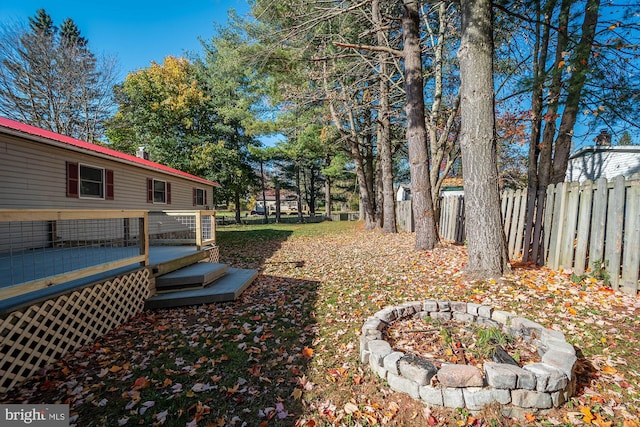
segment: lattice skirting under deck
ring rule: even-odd
[[[219,263],[220,261],[219,247],[218,246],[214,246],[208,249],[209,253],[209,262],[212,263]]]
[[[143,310],[145,300],[149,295],[150,273],[146,268],[110,280],[41,302],[12,313],[0,320],[0,393],[4,393],[19,383],[30,377],[43,367],[59,359],[65,354],[93,341],[97,338],[122,324]]]

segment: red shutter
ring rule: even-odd
[[[79,170],[78,163],[74,162],[66,162],[66,196],[68,197],[79,198]]]
[[[167,204],[171,204],[171,183],[167,182],[166,185],[166,202]]]
[[[195,187],[192,189],[193,201],[193,206],[197,206],[197,189]]]
[[[154,197],[153,179],[151,178],[147,178],[147,202],[149,203],[153,203]]]
[[[113,170],[106,169],[105,171],[106,193],[105,199],[108,200],[114,200],[114,175]]]

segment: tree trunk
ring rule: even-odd
[[[364,216],[365,224],[365,229],[375,229],[375,216],[374,201],[369,189],[365,172],[365,166],[358,142],[349,141],[349,145],[351,150],[351,157],[354,161],[355,168],[360,198],[360,206],[361,220]]]
[[[266,189],[264,171],[263,165],[263,161],[264,160],[260,159],[260,164],[261,182],[263,201],[263,205],[264,223],[268,225],[268,213],[269,215],[268,208],[266,198]]]
[[[574,0],[563,0],[561,6],[559,17],[560,32],[558,31],[556,52],[551,84],[549,88],[549,103],[544,118],[544,126],[538,170],[538,191],[545,190],[550,183],[551,178],[552,162],[554,147],[554,141],[556,130],[556,123],[563,83],[562,79],[562,75],[564,68],[562,64],[565,52],[568,47],[568,27],[570,8]]]
[[[297,210],[298,222],[302,223],[302,204],[301,185],[301,181],[300,174],[301,176],[300,167],[300,161],[296,159],[295,168],[295,180],[296,190],[297,206]]]
[[[280,187],[280,183],[276,178],[275,185],[275,200],[276,206],[275,219],[276,223],[280,223],[281,221],[281,206]]]
[[[309,201],[310,199],[309,208],[309,213],[311,217],[315,217],[316,194],[315,184],[316,178],[315,168],[311,166],[310,170],[309,183],[310,190]]]
[[[544,25],[536,24],[536,39],[534,51],[534,61],[533,70],[534,74],[532,96],[532,121],[528,157],[528,178],[526,218],[525,222],[526,226],[523,253],[523,262],[533,261],[541,264],[543,250],[542,243],[542,220],[546,189],[539,185],[538,169],[541,151],[541,140],[543,97],[543,92],[546,79],[546,67],[550,37],[550,22],[556,2],[549,0],[546,4],[544,11]],[[536,1],[537,9],[537,17],[540,18],[540,0]]]
[[[362,137],[363,143],[361,146],[363,154],[365,180],[366,178],[367,193],[369,200],[368,205],[372,210],[368,213],[371,217],[372,228],[375,228],[377,223],[376,219],[377,215],[375,176],[375,158],[373,150],[373,135],[367,131]],[[364,118],[364,129],[371,129],[371,112],[368,108],[363,114]]]
[[[588,0],[585,7],[585,15],[582,27],[582,35],[579,43],[571,60],[573,70],[569,80],[567,97],[558,134],[555,145],[551,183],[564,182],[571,146],[574,127],[576,122],[582,90],[586,81],[591,53],[598,21],[600,0]]]
[[[325,216],[328,218],[330,218],[332,214],[332,210],[331,189],[331,179],[328,175],[327,177],[325,177]]]
[[[375,162],[376,167],[374,181],[375,179],[375,187],[376,207],[375,211],[376,215],[376,220],[377,228],[383,229],[384,225],[384,218],[383,214],[384,210],[383,187],[382,176],[382,165],[380,159],[380,153],[378,152],[377,160],[379,160]],[[377,133],[379,137],[379,128]],[[377,139],[379,142],[379,138]]]
[[[429,160],[425,119],[424,95],[419,26],[419,2],[415,0],[403,0],[403,8],[402,24],[406,104],[407,125],[406,136],[408,142],[411,183],[412,207],[414,217],[416,238],[415,249],[433,249],[439,243],[434,216],[429,169]]]
[[[430,25],[428,28],[430,39],[435,40],[432,69],[434,73],[433,86],[433,103],[426,119],[426,123],[431,154],[431,165],[430,178],[436,226],[439,226],[440,210],[440,190],[444,179],[453,163],[451,155],[457,142],[457,131],[455,127],[455,121],[459,108],[459,94],[456,98],[451,109],[442,108],[443,101],[444,71],[446,37],[448,25],[447,2],[441,2],[438,7],[438,35],[433,34]],[[446,157],[446,165],[442,171],[442,164]]]
[[[240,195],[240,191],[236,189],[234,192],[235,213],[236,224],[240,224],[241,222],[241,218],[240,199],[241,199]]]
[[[462,36],[458,55],[460,62],[461,88],[461,143],[463,166],[465,181],[465,226],[468,245],[468,258],[467,271],[472,277],[483,278],[500,277],[510,269],[502,223],[498,178],[495,127],[493,67],[492,63],[493,53],[491,0],[461,0],[462,20]]]
[[[365,229],[375,229],[375,201],[372,192],[367,184],[366,170],[365,162],[360,147],[360,139],[357,131],[353,112],[349,106],[345,104],[346,118],[348,125],[348,133],[342,126],[343,121],[339,117],[334,104],[335,101],[329,89],[329,84],[327,80],[327,73],[325,69],[323,75],[323,82],[326,96],[329,100],[329,109],[333,124],[345,138],[349,148],[350,153],[350,157],[354,162],[355,170],[359,189],[360,211],[360,219],[365,219]]]
[[[383,52],[378,53],[379,73],[379,104],[377,125],[378,131],[378,146],[381,176],[382,197],[382,231],[385,233],[397,233],[396,223],[395,204],[393,182],[393,167],[390,126],[391,126],[390,116],[388,70],[389,53]],[[379,2],[379,0],[373,0],[372,5],[372,11],[373,21],[376,28],[377,38],[377,42],[379,46],[383,46],[387,45]]]

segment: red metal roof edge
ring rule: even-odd
[[[220,187],[218,183],[151,161],[121,152],[99,145],[83,141],[64,135],[30,125],[22,123],[0,116],[0,126],[20,132],[40,137],[82,149],[108,156],[118,160],[125,161],[161,171],[166,173],[197,181],[201,183]]]

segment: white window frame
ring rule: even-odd
[[[82,163],[78,163],[78,197],[84,199],[105,200],[106,192],[106,183],[105,168],[91,165]],[[83,168],[89,168],[101,171],[101,181],[99,182],[101,187],[101,195],[84,194],[82,185],[83,181],[95,183],[97,181],[86,180],[88,179],[83,179],[82,172]]]
[[[167,181],[155,179],[153,179],[153,204],[167,204]],[[164,184],[164,189],[162,193],[163,195],[163,201],[157,201],[156,198],[156,182],[160,182]]]
[[[196,206],[205,206],[205,198],[206,190],[202,188],[197,188],[196,186]]]

